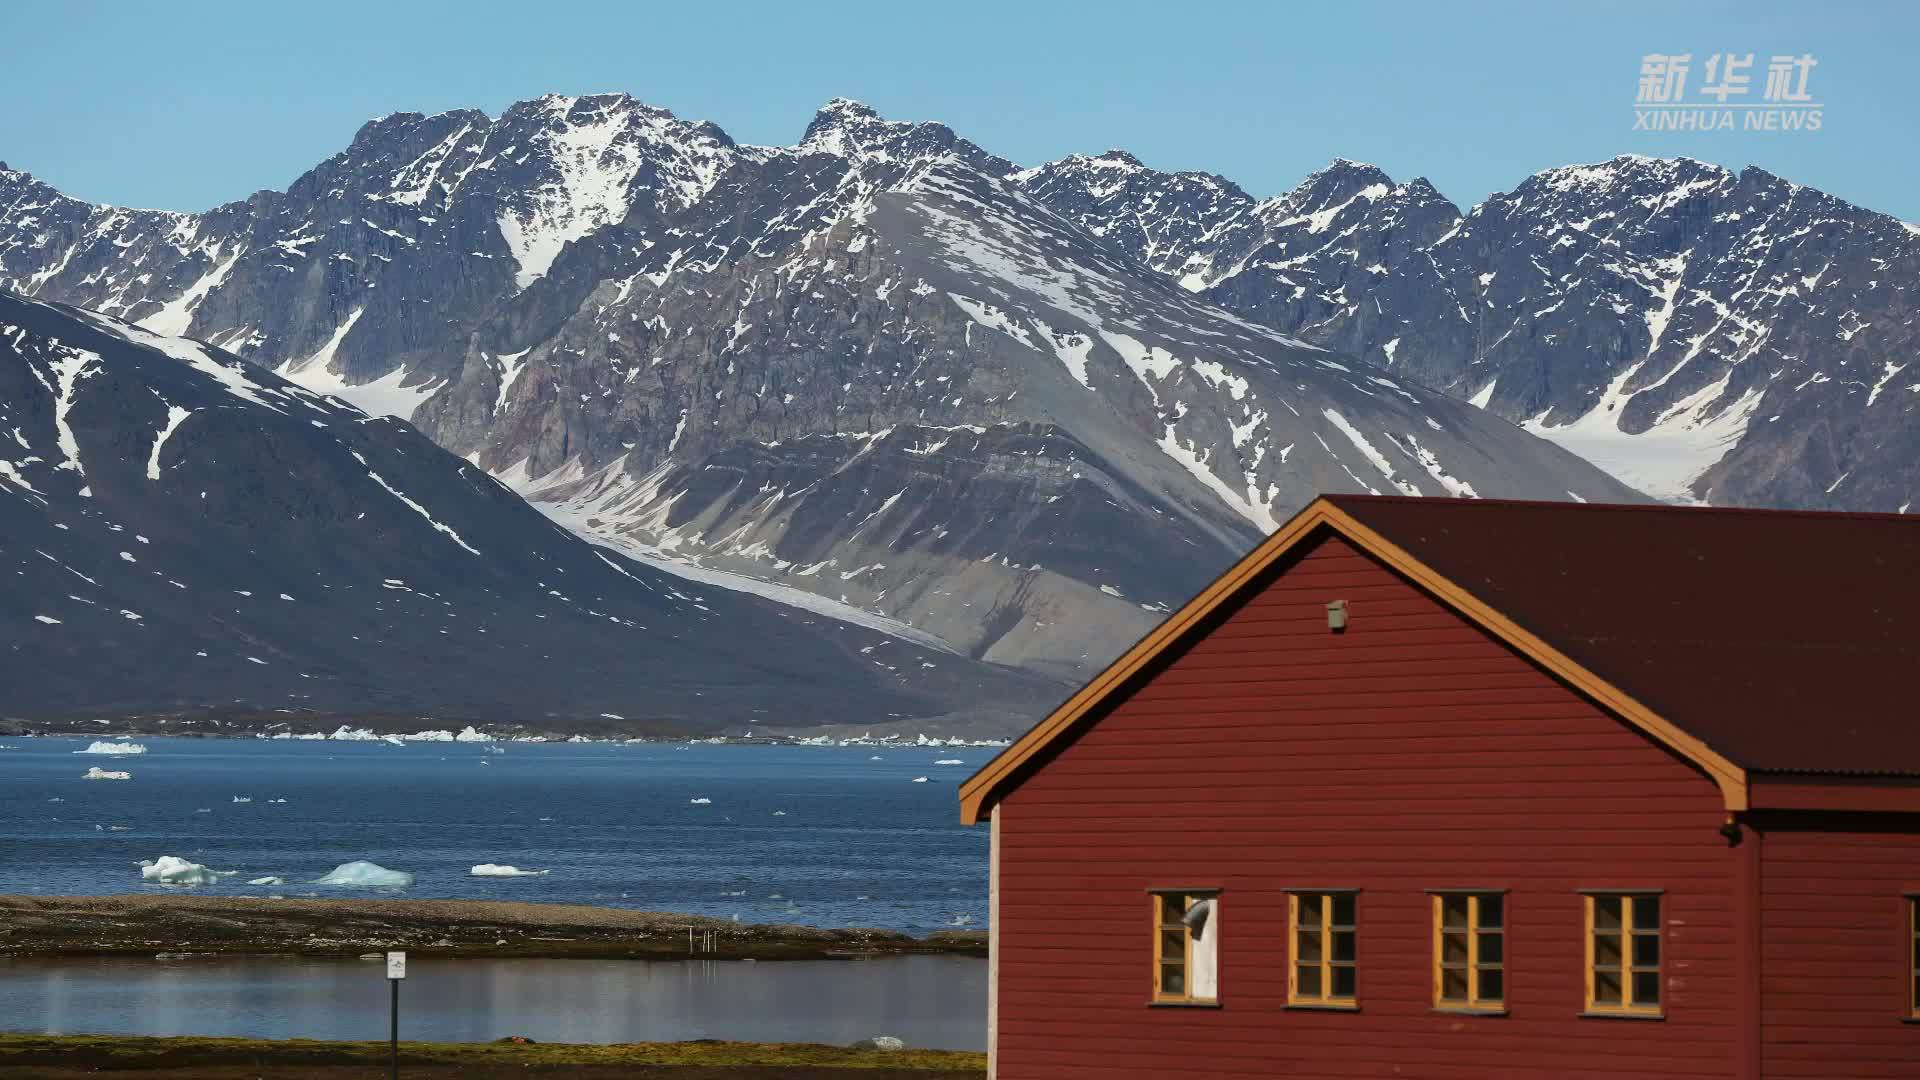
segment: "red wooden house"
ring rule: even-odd
[[[992,1061],[995,1080],[1121,1080],[1151,1077],[1667,1078],[1920,1077],[1920,520],[1895,516],[1330,496],[1315,502],[974,777],[961,790],[963,820],[992,820]]]

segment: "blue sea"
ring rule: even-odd
[[[957,824],[956,787],[995,751],[984,749],[589,743],[409,743],[141,737],[145,755],[81,754],[89,738],[0,738],[0,893],[63,895],[185,891],[214,895],[458,898],[578,903],[824,926],[868,926],[916,932],[986,925],[988,834]],[[357,859],[415,875],[411,888],[373,889],[313,884],[336,866]],[[187,888],[143,882],[139,864],[166,854],[236,874]],[[484,862],[550,873],[501,879],[470,876]],[[82,780],[94,767],[131,772],[128,781]],[[271,875],[284,885],[248,886],[244,881]]]

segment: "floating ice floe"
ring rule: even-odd
[[[783,810],[775,810],[772,816],[786,816],[786,812]]]
[[[288,802],[288,800],[284,798],[274,798],[267,800],[269,804],[284,804]]]
[[[260,878],[250,879],[247,883],[248,885],[259,886],[277,886],[285,884],[284,878],[277,876],[265,876]]]
[[[705,797],[695,797],[689,800],[692,805],[711,805],[712,799]]]
[[[131,773],[127,771],[118,771],[104,770],[95,766],[90,768],[81,777],[85,780],[131,780]]]
[[[964,760],[960,759],[941,759],[934,762],[935,766],[960,766],[965,764]]]
[[[916,783],[928,783],[931,778],[924,776],[923,776],[913,778],[911,782]]]
[[[253,799],[249,796],[239,796],[237,795],[232,797],[232,803],[238,804],[251,803]]]
[[[163,855],[156,860],[144,861],[140,863],[142,879],[164,885],[175,885],[190,886],[214,884],[220,877],[233,876],[234,872],[216,872],[203,865],[179,857]]]
[[[548,875],[549,870],[523,870],[514,866],[488,863],[474,865],[470,871],[470,876],[485,877],[523,877]]]
[[[369,861],[357,860],[339,865],[313,884],[358,887],[380,887],[403,888],[411,886],[414,881],[414,875],[385,868]]]
[[[122,742],[95,741],[83,750],[73,751],[78,754],[127,755],[137,755],[146,753],[147,749],[143,744]]]

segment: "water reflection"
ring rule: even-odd
[[[436,960],[415,955],[402,990],[401,1038],[472,1043],[518,1034],[542,1041],[600,1043],[711,1038],[740,1040],[843,1043],[878,1034],[896,1035],[912,1046],[976,1050],[985,1048],[986,965],[978,959],[910,956],[851,962],[784,962],[568,960]],[[383,966],[375,962],[253,958],[0,960],[0,1028],[22,1032],[248,1036],[359,1040],[386,1038],[388,999]]]

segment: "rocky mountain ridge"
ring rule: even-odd
[[[1631,489],[1490,414],[1191,289],[1186,264],[1233,233],[1214,222],[1237,188],[1196,175],[1138,231],[1157,247],[1135,252],[1124,230],[1062,201],[1067,188],[983,150],[940,125],[892,122],[854,101],[829,102],[793,147],[750,147],[617,94],[523,102],[494,120],[472,112],[385,117],[288,189],[194,216],[88,208],[16,173],[0,174],[0,283],[194,336],[373,410],[408,417],[438,443],[500,477],[577,531],[681,573],[912,627],[964,653],[1073,681],[1117,653],[1312,495],[1327,489],[1631,500]]]
[[[1053,702],[1065,688],[874,631],[685,580],[580,541],[473,466],[445,452],[403,421],[371,416],[192,340],[163,337],[111,317],[0,293],[0,721],[42,724],[144,716],[253,718],[313,729],[318,718],[387,717],[408,730],[487,720],[540,730],[662,733],[769,728],[992,715],[1003,729]]]
[[[1422,179],[1399,184],[1372,166],[1338,160],[1284,196],[1258,201],[1215,177],[1152,171],[1128,155],[1062,161],[1018,174],[1023,187],[1103,239],[1229,310],[1473,402],[1568,448],[1659,498],[1733,505],[1903,511],[1920,495],[1920,372],[1909,365],[1920,345],[1920,229],[1750,167],[1737,173],[1698,161],[1625,155],[1604,163],[1548,169],[1462,213]]]

